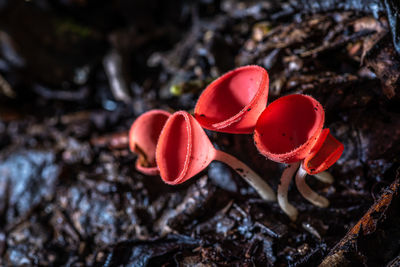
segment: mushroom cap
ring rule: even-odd
[[[147,175],[158,175],[158,169],[156,165],[155,155],[157,143],[159,136],[164,125],[168,118],[171,114],[167,111],[155,109],[144,113],[137,118],[133,123],[130,129],[129,134],[129,146],[131,151],[139,154],[138,158],[135,165],[137,170]],[[145,165],[142,163],[146,163]]]
[[[344,148],[343,144],[330,134],[330,129],[324,129],[321,134],[317,142],[308,156],[304,159],[303,163],[303,167],[307,173],[311,175],[319,173],[326,170],[332,165],[339,159],[343,152]]]
[[[161,177],[165,183],[173,185],[182,183],[189,179],[200,172],[207,167],[214,158],[216,153],[214,148],[200,124],[195,119],[195,118],[185,111],[177,111],[167,121],[162,131],[157,145],[156,156],[157,165],[159,169]]]
[[[307,157],[319,138],[323,127],[325,114],[323,109],[320,103],[310,96],[299,94],[295,94],[282,97],[271,103],[262,113],[257,122],[254,134],[254,141],[259,151],[268,158],[274,161],[284,163],[291,163],[299,161]]]
[[[142,165],[140,160],[138,159],[137,158],[135,165],[136,170],[146,175],[150,176],[154,176],[159,175],[159,170],[157,166],[147,167],[146,167]]]
[[[217,79],[209,85],[207,87],[200,96],[195,108],[195,116],[203,128],[215,131],[221,132],[243,134],[248,134],[253,133],[257,120],[262,111],[265,109],[268,97],[269,79],[267,71],[262,67],[254,65],[250,65],[237,68],[225,74]]]

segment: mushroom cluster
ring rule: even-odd
[[[310,96],[297,94],[281,97],[267,106],[260,116],[257,122],[254,133],[254,141],[259,151],[268,158],[276,162],[289,164],[282,175],[278,189],[278,202],[283,211],[294,221],[297,217],[297,212],[296,208],[289,204],[287,196],[289,184],[296,171],[296,185],[300,193],[309,201],[313,204],[320,207],[328,207],[329,201],[312,190],[305,182],[306,173],[313,175],[322,182],[329,183],[333,183],[333,177],[328,173],[324,171],[336,162],[342,154],[344,148],[342,144],[330,134],[329,129],[323,129],[325,113],[320,103]]]
[[[297,220],[297,209],[288,202],[287,194],[290,183],[294,175],[298,191],[309,201],[319,207],[329,206],[329,201],[312,190],[305,182],[305,176],[309,174],[326,183],[333,183],[333,178],[326,170],[339,159],[344,149],[342,144],[330,134],[329,129],[323,129],[325,115],[321,104],[310,96],[298,94],[284,96],[267,105],[269,82],[268,72],[263,68],[253,65],[240,67],[225,74],[210,84],[199,97],[193,116],[185,111],[178,111],[172,114],[161,110],[150,111],[139,116],[131,127],[129,139],[131,150],[139,155],[136,164],[137,170],[149,175],[160,175],[165,183],[173,185],[183,183],[203,170],[214,160],[221,161],[230,166],[254,188],[265,201],[276,201],[275,193],[266,182],[246,165],[233,156],[214,148],[203,129],[234,134],[253,134],[255,146],[267,158],[276,162],[288,164],[282,175],[278,190],[278,203],[291,220]]]

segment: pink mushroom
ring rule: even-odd
[[[131,151],[137,153],[138,157],[135,164],[136,169],[144,174],[149,175],[158,175],[159,171],[156,162],[155,154],[157,142],[162,129],[165,123],[171,114],[169,112],[162,110],[152,110],[142,114],[136,119],[132,125],[129,132],[129,146]]]
[[[275,194],[268,184],[245,164],[234,157],[222,151],[215,149],[202,128],[195,118],[185,111],[180,111],[175,113],[167,120],[159,138],[156,153],[156,159],[160,172],[161,177],[165,183],[173,185],[183,183],[203,170],[214,160],[222,161],[231,167],[252,186],[253,186],[263,199],[270,201],[276,200]]]
[[[329,129],[323,129],[325,113],[320,103],[313,98],[306,95],[296,94],[282,97],[270,104],[263,112],[259,118],[255,127],[254,138],[255,143],[259,151],[268,158],[277,162],[290,164],[282,174],[280,185],[278,187],[278,202],[282,209],[292,220],[296,220],[298,214],[297,209],[288,202],[287,195],[290,182],[297,169],[296,184],[299,191],[305,198],[315,205],[321,207],[325,207],[329,205],[329,201],[315,192],[306,184],[305,179],[307,173],[313,175],[320,180],[327,183],[333,183],[333,177],[328,173],[323,171],[327,169],[339,159],[343,151],[343,145],[330,134]]]
[[[268,97],[268,92],[269,80],[267,71],[263,67],[253,65],[240,67],[225,74],[210,84],[203,92],[199,98],[195,108],[195,117],[204,128],[216,131],[229,133],[248,134],[253,133],[258,118],[262,111],[265,109]]]

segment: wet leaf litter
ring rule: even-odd
[[[0,87],[0,264],[7,265],[171,266],[195,264],[233,266],[314,266],[332,259],[332,255],[342,255],[341,265],[349,264],[393,266],[399,258],[397,170],[399,166],[400,126],[398,80],[397,26],[394,17],[396,6],[393,1],[369,1],[362,5],[357,1],[329,1],[328,5],[319,1],[293,1],[289,3],[222,1],[200,1],[196,4],[153,1],[141,5],[127,1],[116,1],[100,7],[89,1],[21,1],[0,2],[0,75],[4,81]],[[269,103],[285,94],[300,93],[311,95],[321,103],[326,113],[326,126],[346,147],[342,157],[330,170],[336,179],[332,186],[308,178],[307,183],[320,194],[328,198],[331,204],[327,209],[318,208],[303,200],[292,183],[288,199],[300,210],[297,223],[290,222],[275,203],[264,202],[234,171],[222,164],[212,164],[192,181],[177,187],[166,186],[158,177],[148,177],[135,170],[136,157],[127,146],[114,146],[93,141],[105,137],[119,140],[117,133],[128,131],[131,124],[144,111],[159,108],[169,111],[193,108],[200,93],[211,81],[228,70],[247,64],[256,64],[266,68],[270,76]],[[233,155],[249,165],[276,189],[283,167],[266,160],[256,150],[251,136],[206,132],[215,147]],[[354,237],[356,226],[361,224],[370,226],[366,230]],[[367,247],[379,241],[381,245],[372,251]],[[24,31],[26,25],[42,30]],[[108,73],[110,63],[118,73]],[[161,15],[151,4],[160,4]],[[183,87],[177,94],[173,86]]]

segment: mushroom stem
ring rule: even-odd
[[[328,173],[330,172],[325,171],[323,172],[321,172],[313,175],[315,178],[324,183],[328,184],[332,184],[334,182],[334,178],[333,178],[332,174]]]
[[[269,201],[276,201],[276,196],[274,192],[270,186],[257,174],[250,168],[245,164],[233,156],[222,151],[216,150],[215,158],[214,159],[225,163],[235,170],[247,183],[253,187],[264,200]]]
[[[300,167],[296,175],[295,181],[296,181],[297,188],[303,197],[316,206],[321,207],[325,207],[329,206],[329,200],[324,197],[321,196],[314,191],[306,184],[305,179],[307,172],[300,165]]]
[[[280,180],[280,184],[278,186],[278,193],[277,195],[278,203],[281,208],[289,217],[293,222],[297,219],[298,213],[297,209],[292,205],[289,203],[288,198],[288,189],[291,181],[294,175],[300,164],[300,162],[294,162],[296,163],[289,164],[287,167],[283,172]]]

